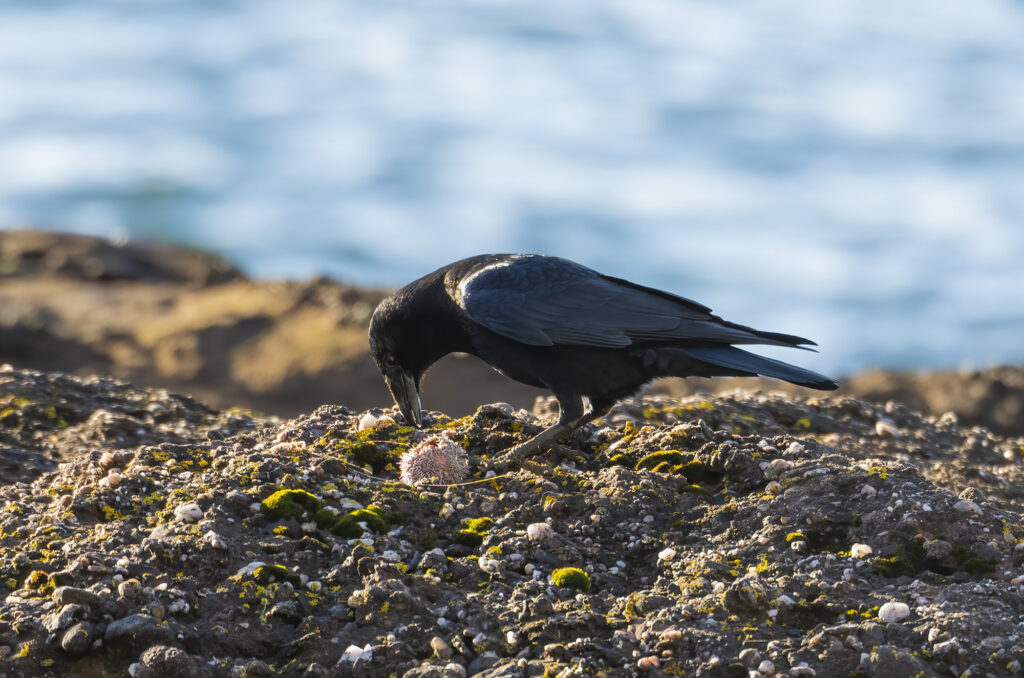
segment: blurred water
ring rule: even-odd
[[[868,366],[927,367],[1024,361],[1024,1],[826,0],[813,3],[777,0],[641,0],[354,2],[334,0],[95,0],[91,2],[8,0],[0,5],[0,223],[187,242],[224,253],[256,276],[300,277],[322,272],[363,284],[397,285],[458,257],[485,251],[535,251],[569,256],[601,270],[694,297],[735,321],[813,337],[823,348],[803,364],[840,373]]]

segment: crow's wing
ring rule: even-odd
[[[454,291],[455,300],[472,320],[497,333],[518,342],[538,346],[562,344],[620,348],[638,341],[673,341],[688,340],[717,343],[774,344],[790,346],[813,343],[799,337],[763,332],[726,322],[711,314],[710,309],[693,301],[664,292],[600,274],[586,267],[561,258],[532,255],[510,255],[507,259],[483,267],[462,279]]]

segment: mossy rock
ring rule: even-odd
[[[453,541],[458,544],[471,548],[478,547],[483,543],[484,535],[476,531],[467,529],[463,529],[456,532],[453,537]]]
[[[385,532],[396,518],[395,514],[389,514],[374,505],[363,509],[358,509],[335,519],[334,523],[330,527],[331,534],[345,538],[358,538],[364,534],[364,530],[361,524],[365,524],[372,531],[380,533]]]
[[[649,454],[643,457],[635,466],[635,470],[649,469],[654,470],[662,464],[666,463],[670,466],[683,463],[683,454],[675,450],[661,450]]]
[[[330,532],[335,535],[343,538],[352,539],[360,537],[364,534],[364,530],[360,524],[349,515],[344,515],[337,519],[333,526],[330,527]]]
[[[261,585],[266,585],[276,581],[287,581],[296,587],[301,586],[301,579],[299,575],[289,570],[283,566],[274,564],[269,564],[258,567],[254,570],[253,575],[254,579]]]
[[[354,461],[360,465],[365,466],[370,466],[374,474],[378,474],[384,471],[391,460],[388,454],[380,450],[377,445],[371,442],[362,442],[353,445],[348,451]]]
[[[631,462],[630,458],[627,455],[619,453],[612,456],[613,457],[608,458],[604,465],[605,467],[620,466],[630,466]]]
[[[261,510],[268,520],[275,521],[290,518],[299,518],[306,512],[314,514],[321,509],[322,503],[319,499],[309,492],[302,490],[287,489],[277,491],[261,502]]]
[[[681,486],[680,487],[679,492],[682,494],[694,494],[706,499],[710,500],[713,496],[711,492],[702,486],[694,484],[686,484]]]
[[[334,525],[340,517],[332,511],[325,508],[322,508],[316,512],[314,519],[316,524],[319,529],[328,529]]]
[[[588,574],[581,569],[572,567],[555,569],[552,573],[552,581],[557,586],[565,588],[573,588],[585,593],[589,592],[591,586],[591,582]]]
[[[474,518],[463,520],[463,527],[468,530],[481,533],[486,533],[494,526],[494,520],[489,517],[482,517],[478,518]]]
[[[716,481],[721,478],[721,474],[716,473],[710,470],[703,462],[692,460],[683,464],[679,472],[691,483],[699,483],[703,481]]]

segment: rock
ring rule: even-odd
[[[195,663],[191,657],[179,648],[163,645],[158,645],[147,648],[140,657],[141,664],[148,669],[150,678],[194,678],[197,674]]]
[[[99,607],[103,601],[99,595],[83,589],[67,586],[63,586],[55,589],[51,596],[54,602],[62,606],[71,605],[81,605],[95,607]]]
[[[910,650],[891,645],[883,645],[871,651],[867,662],[869,673],[873,678],[927,678],[937,675],[930,667],[912,654]]]
[[[166,645],[173,644],[176,640],[174,632],[167,626],[159,625],[152,616],[140,614],[133,614],[110,623],[107,627],[104,637],[105,644],[112,647],[129,647],[135,649],[142,649],[155,645]]]
[[[743,577],[729,585],[722,596],[722,604],[725,609],[734,614],[747,614],[761,612],[768,609],[770,602],[762,582],[758,578],[750,577]]]
[[[51,633],[55,633],[69,626],[73,623],[75,615],[82,610],[82,606],[74,604],[65,604],[59,611],[43,616],[42,623],[45,629]]]
[[[451,657],[453,653],[452,649],[449,643],[439,636],[436,636],[431,639],[430,644],[432,649],[437,656],[442,659],[447,659]]]
[[[278,618],[287,623],[292,624],[297,624],[301,622],[303,617],[299,604],[295,601],[290,600],[275,604],[269,611],[269,616]]]
[[[554,532],[549,524],[542,522],[538,522],[527,525],[527,535],[530,540],[536,541],[540,541],[554,537]]]
[[[987,664],[1014,672],[1023,580],[1015,571],[1024,540],[1022,465],[1015,462],[1021,441],[929,418],[899,407],[815,394],[801,398],[745,393],[671,401],[657,398],[630,399],[610,411],[598,436],[591,426],[565,440],[572,462],[541,454],[523,468],[488,477],[477,463],[462,486],[413,488],[396,483],[401,452],[436,434],[457,440],[472,454],[493,457],[544,423],[529,413],[490,408],[485,415],[456,419],[425,411],[422,431],[396,423],[358,430],[367,413],[384,421],[391,410],[355,411],[333,404],[287,421],[213,410],[189,399],[99,378],[83,379],[0,366],[0,448],[48,444],[67,459],[31,484],[0,482],[0,665],[42,666],[55,675],[77,675],[98,662],[106,673],[142,677],[157,670],[138,656],[154,646],[172,647],[168,662],[187,654],[197,675],[272,675],[263,658],[290,675],[388,676],[415,673],[496,678],[554,673],[640,672],[640,659],[651,674],[720,676],[869,675],[868,655],[879,646],[898,648],[939,674]],[[297,516],[272,523],[260,510],[261,503],[283,489],[296,493]],[[590,593],[554,585],[554,571],[578,567],[592,582]],[[874,422],[884,414],[906,434],[896,438],[874,436]],[[191,502],[203,511],[198,523],[174,521],[174,510]],[[472,527],[479,544],[457,544],[456,534]],[[982,513],[951,510],[956,501],[974,501]],[[123,469],[117,486],[101,482],[111,468]],[[639,461],[658,452],[659,465],[634,470]],[[220,536],[228,549],[213,548],[209,534]]]
[[[82,654],[88,651],[91,647],[96,635],[94,626],[90,624],[80,622],[70,627],[63,635],[61,639],[61,648],[70,654]]]

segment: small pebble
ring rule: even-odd
[[[902,434],[900,430],[893,421],[885,418],[879,418],[875,424],[875,430],[876,434],[882,437],[897,438],[901,437]]]
[[[738,657],[741,663],[749,667],[753,667],[761,661],[761,656],[759,650],[752,648],[746,648],[740,652]]]
[[[219,535],[211,530],[206,533],[203,538],[211,547],[222,550],[226,550],[228,546],[225,540]]]
[[[976,503],[970,500],[962,499],[953,504],[953,510],[976,515],[981,515],[983,512],[982,508]]]
[[[459,678],[463,678],[468,675],[466,669],[462,664],[451,662],[445,665],[445,669],[448,673],[453,674]]]
[[[793,465],[789,460],[779,458],[768,463],[764,471],[765,477],[771,479],[778,477],[791,468]]]
[[[122,597],[130,600],[134,599],[138,596],[142,589],[141,583],[135,578],[122,581],[118,586],[118,594]]]
[[[668,562],[674,559],[676,555],[676,550],[670,547],[659,552],[658,557],[658,562]]]
[[[642,671],[648,671],[656,669],[660,667],[660,661],[658,657],[654,655],[639,658],[637,663],[638,669]]]
[[[365,413],[360,419],[358,425],[358,430],[362,431],[363,430],[374,428],[378,421],[377,417],[370,413]]]
[[[111,487],[116,486],[122,481],[122,475],[118,470],[112,469],[107,476],[100,480],[99,483],[102,486],[109,486]]]
[[[763,674],[767,676],[773,675],[775,672],[775,666],[773,662],[767,659],[762,661],[759,665],[757,670]]]
[[[430,644],[432,649],[437,656],[442,659],[447,659],[451,657],[453,653],[453,651],[449,643],[444,639],[439,636],[436,636],[431,639]]]

